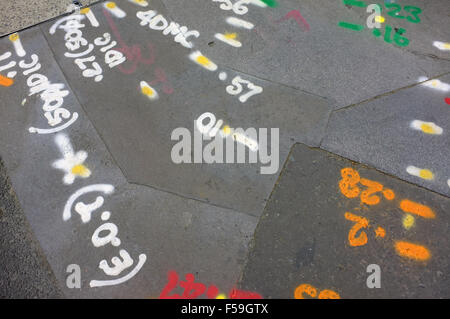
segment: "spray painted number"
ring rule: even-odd
[[[250,90],[250,91],[240,96],[239,99],[240,102],[244,103],[252,96],[259,94],[263,92],[263,88],[254,84],[251,82],[247,80],[242,79],[240,76],[236,76],[232,81],[232,85],[227,86],[226,89],[227,93],[231,95],[236,95],[240,94],[243,90],[243,88],[241,84],[246,84],[248,89]]]
[[[401,5],[393,3],[388,3],[384,5],[388,9],[387,14],[388,15],[392,17],[400,19],[405,19],[406,17],[406,20],[412,23],[420,23],[421,21],[420,17],[418,16],[422,13],[422,9],[418,7],[405,5],[402,9],[413,16],[407,16],[398,14],[402,11]],[[380,7],[381,9],[381,5],[379,5]]]

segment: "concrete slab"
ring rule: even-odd
[[[447,100],[450,90],[450,76],[445,76],[404,90],[352,107],[334,112],[330,119],[327,135],[322,144],[323,148],[352,160],[373,166],[383,171],[450,197],[450,164],[446,159],[450,157],[450,141],[449,134],[450,112]],[[439,89],[445,88],[445,82],[448,87],[447,92]]]
[[[12,33],[37,24],[53,18],[66,13],[68,7],[74,2],[70,0],[52,0],[42,1],[18,0],[12,1],[2,0],[0,3],[0,36]],[[97,0],[83,0],[78,2],[85,6],[99,1]]]
[[[21,209],[6,173],[6,169],[1,161],[0,164],[0,258],[1,262],[0,273],[0,298],[4,299],[21,298],[58,298],[62,296],[55,277],[48,264],[45,256],[36,240],[32,234],[30,227]]]
[[[322,1],[308,0],[300,2],[292,0],[277,1],[278,6],[274,8],[263,8],[253,5],[224,10],[220,8],[221,3],[211,1],[195,0],[187,2],[181,9],[177,0],[163,0],[172,18],[200,31],[201,36],[194,42],[197,48],[223,65],[259,77],[287,85],[335,100],[334,106],[338,108],[357,103],[381,94],[395,90],[415,83],[420,76],[430,77],[443,74],[450,71],[450,51],[442,51],[433,45],[434,41],[447,42],[450,37],[450,20],[441,13],[447,11],[448,1],[440,0],[426,3],[416,0],[401,3],[401,5],[416,6],[422,10],[418,17],[419,23],[386,15],[386,20],[379,32],[385,33],[385,25],[406,30],[404,34],[409,41],[409,45],[404,47],[398,45],[390,39],[391,43],[384,42],[383,37],[378,38],[372,35],[372,30],[366,28],[359,32],[337,26],[342,21],[364,25],[369,15],[363,7],[345,6],[342,1]],[[235,34],[242,43],[242,47],[237,48],[215,39],[215,33],[227,33]],[[253,24],[254,28],[250,30],[235,27],[226,22],[227,17],[237,17]],[[401,13],[413,21],[417,20],[404,11],[403,6]],[[241,15],[245,7],[249,10]],[[370,1],[363,1],[367,6]]]
[[[41,246],[65,296],[83,298],[116,297],[139,298],[158,297],[167,283],[167,272],[176,270],[181,278],[188,273],[194,273],[197,280],[216,285],[222,292],[228,292],[235,284],[245,259],[248,244],[257,222],[255,218],[239,212],[220,208],[141,186],[129,185],[84,112],[70,86],[53,57],[51,50],[39,28],[33,28],[19,33],[19,39],[26,54],[23,61],[13,68],[18,72],[11,87],[1,87],[0,155],[4,160],[22,208]],[[52,113],[65,108],[71,115],[63,113],[62,122],[57,124],[44,116],[43,107],[56,106],[57,97],[61,97],[64,103]],[[77,264],[81,272],[80,290],[70,278]],[[3,37],[0,41],[0,53],[11,49],[11,40]],[[6,62],[23,60],[13,52]],[[115,267],[125,258],[129,262]],[[41,95],[28,95],[39,90]],[[45,76],[52,85],[46,84]]]
[[[310,286],[310,296],[331,297],[335,292],[342,298],[447,298],[449,294],[449,217],[450,199],[415,186],[327,152],[298,144],[294,148],[281,178],[258,225],[247,264],[240,282],[240,287],[257,291],[268,298],[294,298],[296,289],[299,297],[309,298],[305,284]],[[367,278],[374,272],[366,273],[367,267],[376,263],[381,269],[381,288],[369,289],[366,284]]]
[[[115,8],[128,14],[123,18],[118,18],[101,4],[93,6],[91,11],[99,25],[95,28],[86,20],[85,27],[81,28],[84,37],[91,43],[98,37],[106,33],[112,34],[120,51],[128,53],[128,61],[110,70],[103,62],[103,54],[97,50],[95,54],[104,69],[103,79],[97,83],[92,79],[85,78],[72,58],[66,58],[65,31],[57,28],[54,34],[51,29],[57,22],[46,23],[41,27],[54,52],[57,60],[84,108],[129,182],[150,186],[257,216],[261,213],[291,146],[295,140],[318,146],[324,132],[330,110],[327,100],[310,94],[303,93],[285,86],[249,76],[218,64],[216,71],[212,72],[191,61],[189,57],[196,49],[188,49],[173,40],[173,36],[138,25],[140,21],[136,16],[141,7],[129,2],[123,2]],[[171,140],[172,132],[178,128],[185,128],[190,131],[192,142],[192,155],[194,152],[194,121],[206,112],[211,112],[226,125],[235,128],[256,128],[279,129],[279,159],[270,175],[261,174],[262,162],[250,164],[247,157],[246,163],[229,165],[221,164],[175,164],[171,157],[172,148],[179,142]],[[262,92],[251,97],[244,103],[239,100],[243,96],[234,94],[232,84],[240,78],[261,88]],[[151,102],[140,90],[141,80],[151,84],[158,93],[159,98]],[[153,0],[151,7],[167,17],[164,5]],[[141,56],[140,62],[131,50],[136,50]],[[226,74],[226,80],[219,80],[220,74]],[[194,162],[193,154],[189,161]]]

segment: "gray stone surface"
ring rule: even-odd
[[[34,25],[53,18],[63,14],[66,12],[67,8],[73,1],[69,0],[48,0],[44,1],[28,0],[16,0],[12,1],[8,0],[0,0],[0,36],[21,30]],[[79,2],[84,6],[97,2],[97,0],[84,0]]]
[[[182,276],[190,272],[197,274],[198,280],[216,285],[225,291],[229,291],[235,284],[246,256],[247,246],[257,222],[256,218],[238,212],[209,205],[145,187],[130,185],[114,162],[77,100],[52,56],[39,27],[19,33],[26,50],[33,47],[33,53],[38,55],[42,67],[38,72],[47,76],[52,83],[63,83],[70,92],[64,101],[70,111],[79,115],[78,119],[61,134],[66,135],[75,153],[83,149],[88,155],[85,164],[92,174],[86,179],[78,178],[71,184],[63,184],[64,172],[51,166],[53,162],[63,157],[62,151],[57,147],[55,134],[30,134],[30,126],[42,128],[49,127],[42,113],[43,100],[35,96],[27,97],[23,106],[21,101],[27,94],[26,77],[16,75],[14,85],[2,91],[1,109],[4,116],[0,127],[1,155],[5,162],[21,205],[52,268],[65,296],[72,297],[124,297],[135,298],[158,297],[167,282],[167,272],[174,269]],[[104,205],[93,213],[91,222],[83,223],[73,207],[71,219],[63,220],[63,213],[66,204],[72,194],[84,187],[99,184],[113,185],[115,191],[109,196],[97,191],[82,196],[74,205],[80,200],[86,204],[92,204],[101,193],[104,197]],[[101,213],[107,210],[111,212],[110,221],[118,227],[119,246],[107,245],[95,248],[91,239],[96,229],[105,222],[100,219]],[[134,261],[133,268],[128,269],[119,276],[108,277],[99,267],[99,262],[104,259],[109,261],[119,254],[119,249],[125,249]],[[148,258],[134,279],[117,286],[89,289],[91,280],[101,280],[116,279],[124,276],[137,266],[139,254],[145,254]],[[81,267],[82,289],[69,289],[65,287],[67,265],[76,264]],[[2,38],[0,46],[3,51],[9,44],[9,38]],[[107,232],[98,236],[107,236]]]
[[[29,299],[34,298],[60,298],[62,294],[52,271],[41,248],[32,234],[30,227],[21,209],[6,173],[6,169],[1,161],[0,163],[0,258],[1,262],[0,273],[0,298],[25,298]]]
[[[345,7],[341,1],[280,1],[275,9],[249,5],[249,13],[238,17],[256,24],[252,31],[231,27],[224,19],[236,15],[220,9],[219,2],[152,0],[146,9],[128,0],[115,1],[127,15],[123,18],[106,13],[103,1],[90,8],[99,26],[84,16],[80,30],[87,44],[70,52],[62,28],[49,31],[63,16],[19,32],[25,56],[20,58],[8,37],[0,37],[0,67],[14,60],[18,64],[0,74],[0,154],[22,211],[7,194],[11,193],[8,183],[2,186],[1,212],[7,221],[2,230],[0,276],[1,297],[158,298],[168,282],[169,270],[179,275],[178,287],[170,293],[182,293],[180,283],[188,273],[194,274],[196,282],[215,286],[226,295],[239,281],[243,289],[256,292],[267,298],[292,298],[298,284],[311,284],[319,290],[334,289],[344,298],[448,298],[448,211],[449,205],[448,128],[448,94],[418,85],[421,75],[449,83],[450,53],[433,47],[433,41],[450,41],[446,1],[436,0],[429,3],[413,0],[400,4],[422,6],[421,24],[387,16],[389,25],[404,28],[411,45],[402,48],[375,38],[368,29],[356,32],[336,26],[340,20],[365,24],[365,8]],[[169,153],[177,142],[170,139],[173,129],[183,127],[194,133],[194,120],[207,111],[233,128],[280,128],[279,170],[273,175],[260,175],[261,164],[173,164]],[[379,182],[395,191],[396,199],[368,207],[357,198],[347,199],[339,191],[340,169],[351,166],[358,170],[362,177]],[[199,38],[190,37],[195,47],[189,50],[174,41],[174,37],[138,24],[137,11],[156,10],[167,18],[200,32]],[[45,114],[43,96],[31,95],[29,86],[38,79],[36,72],[68,90],[61,107],[66,110],[60,123],[51,123],[49,114]],[[83,58],[94,56],[102,71],[102,80],[87,76],[93,61],[77,65],[69,53],[79,53],[108,32],[128,61],[110,69],[98,42]],[[435,220],[416,217],[413,229],[403,229],[399,202],[406,198],[430,206],[436,213]],[[347,237],[353,223],[344,219],[346,210],[369,219],[368,243],[362,247],[349,247]],[[432,252],[430,260],[418,263],[399,257],[393,247],[397,239],[424,245]],[[234,96],[226,91],[237,75],[263,88],[263,92],[242,103]],[[382,289],[366,289],[366,266],[377,262],[382,268]],[[105,267],[123,248],[129,253],[134,263],[119,274]],[[442,135],[428,135],[409,127],[412,120],[431,121],[442,128]],[[120,243],[102,245],[93,235],[108,236],[97,227],[116,224]],[[74,264],[81,267],[81,289],[69,289],[66,284],[68,266]],[[189,59],[189,55],[198,49],[218,66],[211,73]],[[409,165],[432,170],[436,179],[429,182],[405,173]],[[243,46],[235,49],[213,37],[218,32],[236,33]],[[120,284],[100,288],[90,287],[91,280],[118,279],[130,274],[134,277]],[[159,99],[151,100],[142,94],[139,82],[146,81],[159,93]],[[38,56],[40,65],[37,72],[23,69]],[[67,205],[76,192],[93,185],[93,189]],[[375,238],[374,227],[385,227],[386,238]],[[96,201],[90,221],[80,219]],[[66,158],[65,167],[54,168],[54,162]],[[12,76],[14,83],[7,88],[4,76]],[[83,156],[85,150],[87,158],[70,161],[71,156]],[[36,23],[47,19],[33,13]],[[218,78],[221,71],[227,74],[226,80]],[[28,275],[18,280],[18,274],[27,271]],[[291,19],[280,20],[290,12]]]
[[[121,74],[117,68],[104,71],[104,79],[98,84],[83,79],[75,63],[62,54],[68,50],[64,45],[64,31],[58,31],[52,36],[49,31],[54,22],[43,24],[41,28],[46,36],[58,62],[91,120],[129,181],[162,189],[254,215],[259,216],[276,180],[278,174],[262,175],[260,171],[261,163],[224,165],[220,164],[174,164],[171,159],[171,149],[177,142],[169,140],[172,133],[178,127],[187,128],[194,135],[194,121],[203,113],[210,112],[233,128],[280,128],[280,147],[279,172],[294,141],[301,141],[311,145],[318,145],[323,134],[330,110],[327,101],[316,96],[300,92],[284,86],[252,77],[219,65],[216,72],[207,71],[191,61],[188,57],[192,50],[183,47],[161,32],[140,26],[135,13],[141,8],[125,1],[119,5],[128,14],[125,19],[117,19],[110,15],[109,24],[102,5],[95,5],[92,10],[101,26],[95,28],[83,27],[83,34],[90,43],[98,36],[115,29],[114,38],[124,40],[119,46],[140,46],[144,58],[149,58],[148,46],[153,47],[154,61],[151,65],[140,64],[132,74]],[[225,89],[236,75],[263,87],[263,93],[252,97],[244,104],[235,97],[227,93]],[[158,70],[163,70],[173,90],[172,94],[163,94],[161,83],[154,86],[160,93],[160,100],[150,102],[140,91],[139,84],[143,79],[149,83],[154,80]],[[217,77],[220,70],[229,74],[225,84]],[[164,7],[152,1],[152,8],[165,15]],[[132,69],[133,62],[128,61],[122,66],[125,71]]]
[[[326,1],[306,0],[301,2],[292,0],[278,1],[279,6],[274,8],[261,8],[251,4],[246,15],[237,15],[231,11],[221,10],[219,2],[193,0],[185,4],[182,10],[177,0],[163,0],[172,18],[200,31],[201,37],[194,42],[196,46],[222,64],[246,73],[287,85],[335,100],[334,106],[338,108],[357,103],[371,98],[415,83],[420,76],[433,77],[450,71],[449,53],[441,51],[433,46],[433,41],[442,41],[447,42],[450,37],[450,21],[444,13],[449,6],[447,0],[438,0],[426,3],[416,0],[400,3],[404,5],[416,5],[422,9],[421,22],[417,24],[387,16],[386,22],[393,27],[401,27],[407,30],[405,34],[410,41],[410,46],[400,47],[375,38],[367,27],[361,33],[338,27],[340,20],[364,25],[369,14],[362,8],[357,7],[349,8],[343,5],[341,1]],[[242,48],[235,48],[216,40],[213,35],[218,32],[236,32],[243,43]],[[225,22],[227,16],[236,16],[254,24],[255,28],[251,31],[234,28]],[[309,26],[309,31],[292,19],[279,21],[293,10],[298,10]],[[207,45],[212,41],[216,41],[214,46]]]
[[[308,284],[316,288],[318,292],[328,289],[336,292],[343,298],[448,298],[450,283],[448,275],[449,263],[449,251],[448,240],[450,199],[433,193],[319,149],[313,149],[298,143],[294,148],[278,185],[271,197],[256,230],[248,260],[240,284],[240,288],[256,291],[268,298],[294,298],[295,289],[302,284]],[[362,178],[378,182],[395,193],[394,200],[388,200],[380,193],[375,193],[379,198],[379,203],[375,205],[362,204],[363,193],[367,188],[359,183],[359,197],[348,198],[340,191],[341,169],[349,167],[356,170]],[[435,212],[435,218],[427,219],[415,215],[415,225],[408,230],[403,227],[402,220],[406,214],[399,208],[401,201],[406,199],[427,206]],[[431,254],[430,260],[421,261],[405,258],[397,254],[394,246],[398,240],[425,246]],[[346,211],[368,220],[368,227],[355,232],[356,238],[366,233],[367,243],[359,247],[350,246],[349,233],[355,223],[345,218]],[[370,274],[365,271],[369,264],[378,264],[381,269],[381,288],[369,289],[365,283]],[[385,238],[376,237],[375,230],[379,227],[385,228]]]
[[[327,135],[321,146],[325,149],[355,161],[370,165],[390,174],[448,196],[450,195],[450,186],[447,181],[450,180],[450,162],[444,159],[450,158],[450,148],[449,127],[450,119],[449,106],[444,100],[450,93],[437,90],[421,84],[410,88],[404,89],[389,95],[352,107],[334,112],[330,119]],[[411,123],[415,120],[434,123],[442,129],[442,134],[429,134],[411,128]],[[434,175],[434,180],[427,180],[407,173],[407,166],[411,166],[432,171]],[[450,83],[450,76],[447,75],[438,79],[445,83]]]

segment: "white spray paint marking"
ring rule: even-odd
[[[189,56],[190,59],[201,66],[210,71],[216,71],[218,67],[217,66],[216,64],[206,57],[199,51],[193,51]]]
[[[81,10],[80,13],[85,15],[93,27],[99,27],[99,25],[100,25],[93,12],[90,8],[85,8]]]
[[[450,179],[448,179],[447,183],[450,188]]]
[[[242,144],[246,146],[251,150],[255,152],[258,150],[259,146],[258,147],[258,142],[250,138],[243,134],[239,133],[233,133],[232,136],[235,141]]]
[[[17,74],[17,72],[15,71],[11,71],[7,73],[7,77],[10,78],[14,78]]]
[[[430,80],[429,81],[427,77],[420,77],[418,81],[424,83],[421,83],[421,85],[434,89],[446,92],[450,91],[450,85],[437,79]]]
[[[268,7],[266,6],[268,5],[263,2],[259,0],[249,0],[250,3],[257,6],[264,8]]]
[[[411,122],[410,127],[416,130],[421,131],[427,134],[437,135],[441,135],[443,133],[443,129],[432,122],[426,122],[418,120],[415,120]]]
[[[236,95],[240,94],[243,90],[243,88],[241,84],[245,84],[250,91],[245,94],[244,94],[239,97],[239,101],[244,104],[251,96],[262,93],[263,92],[263,88],[259,86],[255,85],[251,82],[247,80],[243,79],[239,76],[236,76],[232,81],[232,85],[227,86],[226,89],[227,93],[231,95]]]
[[[70,219],[71,217],[71,213],[72,207],[74,203],[77,199],[85,194],[92,192],[101,192],[108,195],[108,194],[112,194],[114,191],[114,186],[109,184],[93,184],[95,185],[90,185],[82,188],[80,189],[70,196],[64,208],[63,215],[63,220],[66,221]]]
[[[234,47],[236,47],[238,48],[242,46],[242,43],[232,38],[230,38],[225,35],[220,33],[216,33],[215,36],[217,39]]]
[[[158,99],[158,94],[156,90],[152,87],[145,81],[141,81],[140,84],[141,92],[151,100],[155,100]]]
[[[30,133],[45,134],[52,134],[61,131],[65,129],[74,123],[78,118],[78,114],[79,113],[75,112],[72,114],[72,118],[64,124],[58,127],[50,129],[46,129],[31,127],[28,129]]]
[[[9,69],[15,66],[16,66],[17,63],[14,61],[12,61],[7,64],[3,66],[0,66],[0,72],[1,72],[5,70]]]
[[[136,4],[142,7],[146,7],[148,6],[148,2],[144,0],[127,0],[130,2],[134,4]]]
[[[108,211],[104,211],[101,216],[101,219],[104,221],[106,221],[110,219],[111,213]]]
[[[56,161],[51,165],[55,168],[62,170],[66,173],[62,181],[66,184],[72,184],[77,176],[84,178],[88,178],[91,174],[90,170],[86,168],[83,164],[88,156],[87,152],[81,151],[75,153],[69,140],[67,136],[63,134],[59,134],[55,137],[55,141],[61,152],[63,156],[63,158]]]
[[[122,271],[132,266],[134,262],[132,258],[130,256],[127,251],[123,249],[119,251],[120,256],[122,257],[123,261],[122,261],[117,257],[113,257],[111,261],[112,263],[115,267],[110,267],[107,262],[106,260],[102,260],[99,265],[99,268],[103,270],[107,275],[111,276],[115,276],[119,275]]]
[[[96,198],[96,201],[90,204],[86,204],[82,202],[78,202],[75,206],[75,210],[81,217],[82,222],[85,223],[89,222],[91,219],[91,213],[101,207],[104,203],[104,199],[101,195]]]
[[[434,46],[443,51],[450,51],[450,43],[447,43],[439,41],[434,41],[433,44]]]
[[[163,35],[170,35],[174,36],[174,41],[178,43],[187,48],[192,49],[194,45],[186,39],[193,37],[198,38],[201,34],[196,30],[190,30],[185,26],[180,26],[178,23],[172,22],[169,23],[162,15],[153,10],[142,12],[144,11],[137,11],[136,16],[141,20],[140,25],[142,26],[149,25],[150,29],[159,31],[163,31]]]
[[[12,54],[11,53],[10,51],[6,52],[4,54],[0,55],[0,61],[10,58]]]
[[[223,72],[220,72],[219,74],[219,78],[221,81],[225,81],[227,78],[227,73]]]
[[[97,247],[101,247],[109,243],[116,247],[120,245],[121,244],[121,240],[117,237],[116,237],[118,233],[118,227],[113,223],[105,223],[97,228],[92,236],[91,240],[94,246]],[[109,231],[108,235],[104,237],[100,237],[100,233],[103,231]]]
[[[247,21],[234,17],[228,17],[226,20],[227,23],[235,27],[244,28],[250,30],[254,28],[254,24],[251,23]]]
[[[137,274],[144,264],[147,258],[145,254],[140,254],[139,257],[139,261],[135,268],[127,275],[121,278],[114,280],[91,280],[90,283],[90,287],[101,287],[106,286],[117,285],[127,281],[132,278]]]
[[[407,169],[406,169],[409,174],[426,180],[432,180],[434,179],[434,175],[430,170],[424,169],[419,168],[414,166],[408,166]]]
[[[20,57],[24,57],[26,54],[26,52],[23,47],[18,33],[15,33],[11,35],[10,34],[9,38],[11,42],[12,42],[17,55]]]
[[[108,3],[104,3],[104,8],[105,8],[115,16],[118,18],[122,18],[126,17],[126,12],[121,9],[117,6],[115,2],[106,2]]]

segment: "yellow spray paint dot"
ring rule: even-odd
[[[113,2],[109,2],[106,4],[107,8],[112,9],[116,7],[116,4]]]
[[[89,177],[91,172],[90,172],[88,168],[81,164],[74,166],[71,170],[72,174],[84,177]]]
[[[83,14],[87,14],[90,10],[90,8],[84,8],[80,10],[80,13]]]
[[[433,173],[429,170],[425,169],[421,169],[423,170],[420,170],[419,176],[424,179],[428,180],[432,180],[434,177]]]
[[[223,130],[224,134],[227,135],[231,134],[231,128],[227,125],[225,126],[224,126],[222,130]]]
[[[154,89],[153,91],[150,87],[144,86],[142,89],[142,93],[148,96],[153,96],[154,94]]]
[[[403,227],[408,230],[412,227],[413,227],[415,223],[415,219],[412,215],[408,214],[404,216],[403,221]]]
[[[385,18],[382,16],[376,16],[375,18],[375,22],[383,23],[385,22]]]
[[[223,36],[228,39],[235,39],[237,38],[237,34],[235,33],[227,33]]]
[[[19,37],[18,33],[13,33],[15,34],[11,34],[9,37],[9,38],[11,41],[15,41],[19,39]]]
[[[430,134],[434,134],[435,132],[434,128],[430,125],[425,123],[421,125],[421,130],[425,133]]]
[[[204,65],[208,65],[210,63],[209,59],[204,56],[199,56],[199,58],[198,56],[196,60],[199,64]]]
[[[443,46],[445,49],[450,49],[450,43],[444,43]]]
[[[226,295],[224,294],[220,294],[215,298],[218,299],[226,299]]]

